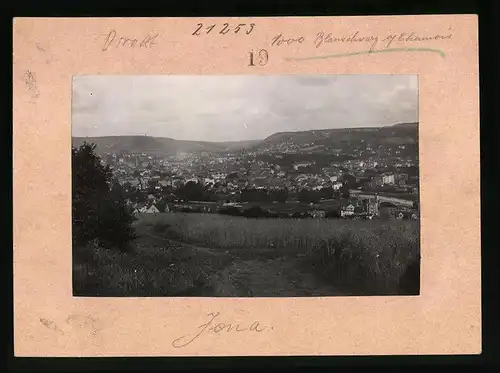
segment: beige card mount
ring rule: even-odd
[[[478,25],[476,15],[418,16],[209,18],[16,18],[13,25],[14,291],[14,345],[16,357],[209,356],[475,354],[481,353]]]

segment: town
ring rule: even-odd
[[[417,75],[310,74],[306,75],[203,75],[183,76],[174,74],[151,76],[88,76],[74,79],[72,131],[72,202],[73,296],[266,297],[301,297],[419,295],[420,291],[420,221],[418,87]],[[278,38],[277,43],[294,43],[292,39]]]
[[[103,156],[103,162],[109,164],[127,199],[127,203],[136,214],[178,211],[187,212],[223,213],[245,216],[245,211],[251,210],[255,213],[257,206],[266,217],[328,217],[366,219],[378,218],[399,219],[418,219],[418,195],[419,191],[418,156],[416,144],[374,145],[360,143],[355,146],[351,143],[342,148],[337,149],[313,142],[300,144],[284,141],[261,148],[228,152],[179,152],[173,155],[150,152],[106,152]]]

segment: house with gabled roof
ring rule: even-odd
[[[151,214],[155,214],[160,212],[157,207],[153,204],[147,208],[146,209],[144,212],[144,213]]]
[[[354,214],[355,206],[352,204],[350,204],[346,206],[341,208],[341,217],[347,216],[351,216]]]

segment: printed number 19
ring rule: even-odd
[[[267,64],[268,60],[268,54],[267,50],[263,49],[259,50],[257,55],[258,59],[258,64],[261,66],[263,66]],[[254,59],[254,52],[252,51],[250,52],[249,53],[249,57],[250,61],[249,62],[249,66],[255,66]]]

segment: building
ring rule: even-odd
[[[383,179],[384,178],[380,175],[376,175],[372,178],[371,183],[371,187],[374,188],[381,186],[384,184]]]
[[[341,217],[350,216],[354,215],[354,211],[355,209],[354,205],[350,204],[341,209]]]
[[[398,182],[404,180],[402,181],[407,181],[408,179],[408,174],[406,173],[399,173],[395,175],[395,180],[398,181]]]
[[[394,219],[399,211],[398,207],[394,204],[389,202],[381,202],[379,206],[379,214],[382,219]]]
[[[154,204],[152,205],[144,211],[144,213],[151,214],[155,214],[160,212],[157,207]]]
[[[385,184],[394,184],[395,182],[395,175],[393,174],[383,174],[382,177],[382,183]]]
[[[299,170],[297,169],[302,168],[307,167],[312,165],[312,163],[310,162],[302,162],[294,164],[293,168],[296,170]]]
[[[373,197],[375,198],[367,198],[362,200],[362,211],[370,215],[375,216],[379,214],[379,207],[378,196]]]
[[[342,182],[334,182],[332,185],[333,190],[339,190],[342,186],[343,185]]]
[[[173,185],[172,184],[172,180],[170,178],[166,178],[164,179],[159,181],[158,184],[159,184],[165,187]]]

